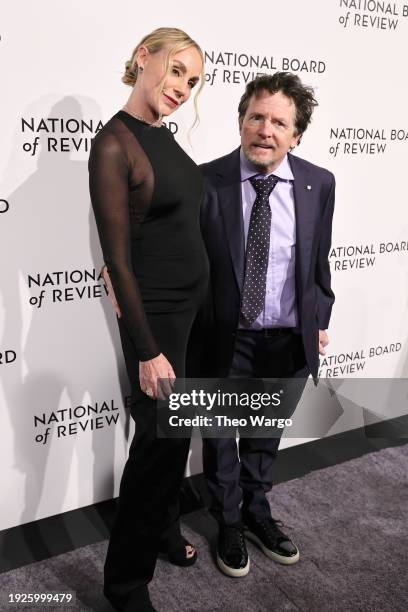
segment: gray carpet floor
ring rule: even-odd
[[[242,579],[229,579],[219,572],[213,562],[217,526],[204,510],[183,517],[184,533],[199,549],[199,559],[192,568],[177,568],[160,559],[150,588],[152,600],[160,612],[198,612],[329,611],[406,612],[408,608],[408,445],[388,448],[338,465],[313,472],[302,478],[276,485],[270,496],[273,515],[284,522],[301,552],[300,562],[290,567],[280,566],[267,559],[252,543],[247,543],[252,564],[249,575]],[[101,577],[107,542],[101,542],[0,575],[1,610],[90,610],[106,612],[112,609],[101,594]],[[76,606],[42,607],[7,605],[6,595],[10,592],[63,592],[68,590],[76,593]]]

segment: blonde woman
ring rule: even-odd
[[[186,565],[195,561],[196,553],[180,534],[178,519],[178,497],[189,449],[189,439],[160,439],[156,438],[155,403],[158,378],[171,379],[184,376],[186,344],[192,323],[206,293],[208,281],[208,264],[199,226],[199,208],[202,196],[202,178],[197,166],[179,146],[162,121],[188,100],[193,89],[200,90],[203,84],[203,55],[199,46],[184,32],[171,28],[160,28],[143,38],[127,64],[123,81],[133,87],[127,103],[104,127],[94,140],[89,163],[91,197],[104,258],[121,315],[118,321],[125,360],[132,391],[131,414],[136,423],[136,433],[131,445],[121,482],[117,517],[111,534],[105,566],[104,593],[116,610],[153,610],[146,585],[152,578],[159,549],[166,547],[172,561]]]

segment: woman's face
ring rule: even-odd
[[[169,48],[165,47],[161,50],[153,54],[148,52],[144,46],[138,50],[137,60],[138,66],[143,67],[143,72],[139,72],[136,84],[142,97],[150,112],[157,115],[168,116],[188,100],[193,89],[199,81],[202,68],[201,56],[196,48],[192,46],[176,53],[171,59],[169,69],[163,84],[160,86],[164,71]]]

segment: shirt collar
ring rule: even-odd
[[[244,155],[241,146],[240,151],[240,164],[241,182],[243,182],[254,176],[258,176],[259,175],[265,178],[272,174],[282,180],[287,181],[294,180],[294,177],[290,167],[289,162],[287,155],[286,154],[279,166],[271,173],[267,175],[261,174],[254,167],[246,158]]]

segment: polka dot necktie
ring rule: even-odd
[[[256,320],[264,308],[266,289],[266,281],[268,264],[270,240],[271,214],[269,202],[269,196],[279,180],[276,176],[271,175],[265,179],[252,177],[249,179],[256,192],[256,197],[252,208],[249,225],[246,248],[245,273],[241,311],[244,320],[250,324]]]

